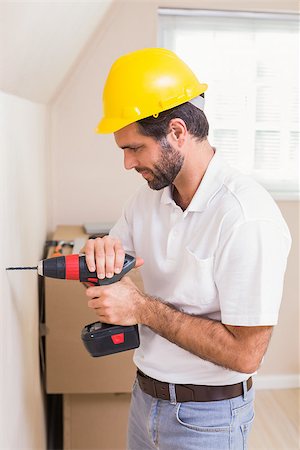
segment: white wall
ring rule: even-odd
[[[45,434],[43,400],[39,370],[38,323],[38,302],[37,273],[32,271],[8,272],[4,269],[9,266],[28,265],[35,265],[42,255],[43,245],[46,237],[47,219],[47,193],[46,128],[48,119],[46,107],[0,92],[1,123],[0,148],[0,232],[1,239],[0,262],[0,450],[15,450],[20,449],[41,450],[45,448]]]
[[[67,0],[53,1],[36,0],[8,1],[0,1],[0,65],[2,69],[0,73],[0,90],[37,102],[47,103],[53,96],[68,72],[72,71],[73,65],[85,47],[101,21],[112,0],[88,1],[71,1]]]
[[[51,143],[52,159],[52,197],[53,205],[52,228],[59,224],[77,224],[96,221],[113,221],[119,216],[123,203],[141,182],[137,173],[123,171],[122,152],[117,148],[111,135],[96,135],[94,130],[101,116],[102,100],[102,89],[108,72],[113,61],[122,54],[140,47],[156,46],[156,32],[153,2],[118,1],[107,15],[105,27],[100,31],[52,106],[51,118],[52,124]]]

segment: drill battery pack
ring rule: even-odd
[[[116,353],[133,349],[139,347],[140,343],[139,339],[138,326],[136,325],[130,326],[112,325],[99,322],[95,322],[85,326],[82,330],[81,335],[82,340],[87,350],[91,356],[96,357],[104,356]]]

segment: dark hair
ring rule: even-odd
[[[189,102],[187,102],[180,105],[162,112],[156,118],[152,116],[137,121],[140,133],[146,136],[153,137],[155,140],[160,141],[168,135],[169,129],[169,122],[174,118],[180,118],[185,122],[188,131],[199,140],[202,141],[208,136],[209,126],[207,119],[204,112]]]

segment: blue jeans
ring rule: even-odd
[[[246,450],[248,436],[254,417],[253,403],[254,399],[254,390],[253,386],[247,393],[247,386],[243,395],[229,400],[205,402],[190,402],[178,403],[170,391],[170,401],[156,399],[142,392],[136,379],[133,388],[128,429],[128,450],[230,450]]]

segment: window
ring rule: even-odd
[[[210,124],[209,142],[220,149],[230,164],[253,176],[267,188],[275,198],[294,199],[299,198],[298,178],[299,174],[299,94],[298,90],[299,78],[299,61],[298,16],[293,14],[276,14],[194,10],[181,10],[159,9],[159,46],[168,48],[176,52],[193,70],[201,82],[206,82],[209,87],[205,94],[206,101],[205,112]]]

